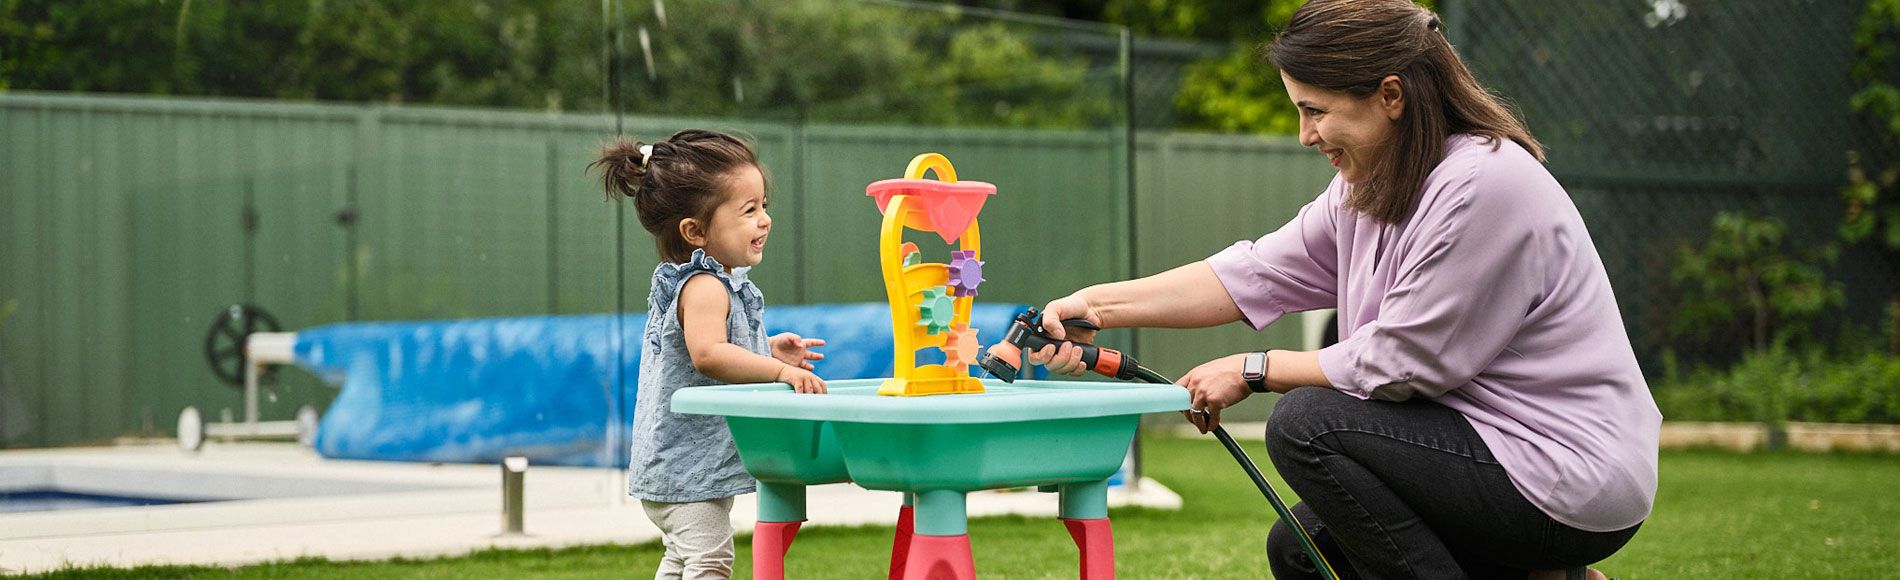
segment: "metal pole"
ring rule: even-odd
[[[508,457],[501,463],[502,473],[502,505],[503,525],[502,536],[511,536],[524,535],[524,491],[525,473],[529,460],[525,457]]]
[[[260,378],[262,363],[255,360],[249,355],[247,343],[243,361],[245,369],[244,383],[244,390],[245,424],[255,424],[259,418],[258,385]]]

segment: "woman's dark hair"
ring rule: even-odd
[[[1540,161],[1544,160],[1542,147],[1502,98],[1480,85],[1440,32],[1441,22],[1435,13],[1408,0],[1312,0],[1297,10],[1288,24],[1264,50],[1273,66],[1300,83],[1361,98],[1376,93],[1386,75],[1399,76],[1405,105],[1396,127],[1397,142],[1373,165],[1369,178],[1351,188],[1347,206],[1386,223],[1399,223],[1408,217],[1430,172],[1443,160],[1445,141],[1452,134],[1469,133],[1488,137],[1495,149],[1503,138],[1515,141]]]
[[[663,141],[651,144],[650,156],[641,154],[641,142],[623,137],[604,147],[599,158],[588,165],[589,171],[598,166],[602,168],[602,183],[609,201],[631,197],[641,226],[654,236],[660,259],[681,264],[690,258],[694,249],[680,233],[679,222],[687,217],[709,222],[712,212],[724,199],[727,185],[735,171],[748,167],[756,168],[769,180],[750,142],[722,132],[689,129],[680,131]]]

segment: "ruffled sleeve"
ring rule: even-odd
[[[729,292],[750,284],[741,280],[735,280],[717,260],[709,256],[702,249],[695,251],[686,263],[661,262],[656,268],[653,274],[651,291],[649,297],[649,310],[657,312],[669,310],[676,300],[680,289],[686,280],[697,274],[704,273],[712,274],[726,286]]]

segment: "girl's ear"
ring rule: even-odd
[[[679,231],[685,241],[695,247],[704,247],[707,242],[707,235],[704,227],[696,218],[683,218],[678,225]]]

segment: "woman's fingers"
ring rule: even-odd
[[[1056,345],[1051,344],[1039,349],[1025,352],[1026,362],[1033,365],[1046,365],[1053,360]]]
[[[1081,361],[1081,349],[1077,347],[1072,342],[1064,341],[1057,352],[1057,359],[1062,362],[1063,373],[1073,376],[1080,376],[1087,370]]]

